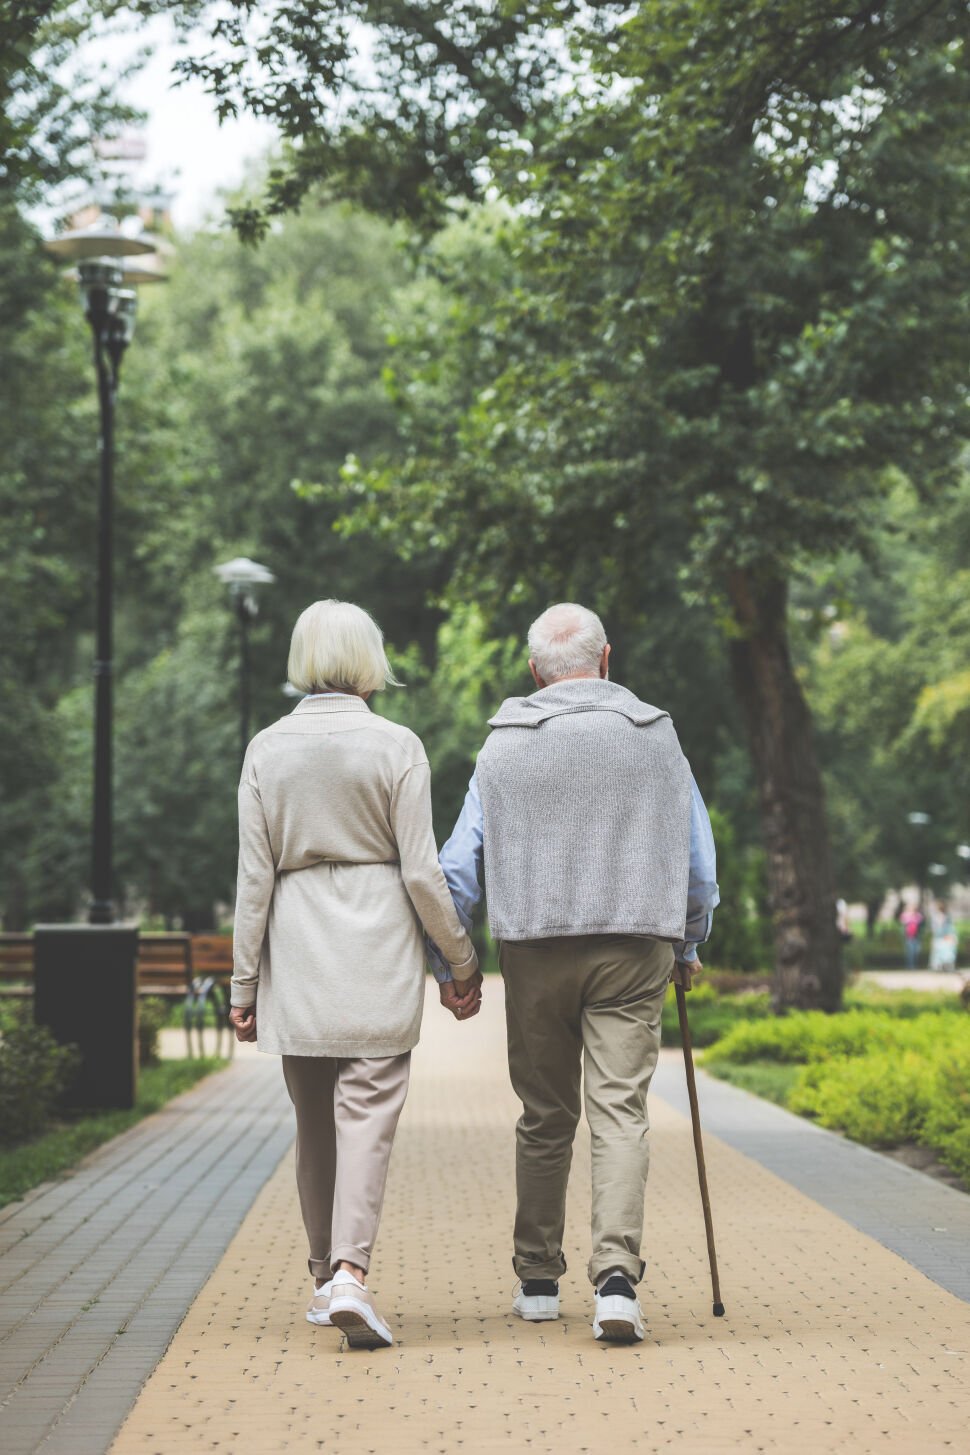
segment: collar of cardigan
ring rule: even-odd
[[[356,696],[337,694],[324,696],[308,697],[298,702],[293,710],[294,714],[328,714],[340,712],[360,712],[369,713],[370,709],[364,700]]]

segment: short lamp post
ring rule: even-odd
[[[245,557],[239,557],[215,567],[213,572],[228,588],[239,626],[240,639],[239,688],[240,729],[240,763],[244,759],[250,736],[250,672],[249,629],[258,614],[257,587],[274,583],[276,578],[268,568]]]
[[[70,231],[45,241],[44,247],[54,257],[75,265],[84,313],[91,329],[100,410],[96,612],[94,747],[91,896],[87,925],[38,926],[35,935],[35,1018],[62,1041],[75,1043],[81,1051],[81,1069],[69,1099],[75,1106],[132,1106],[138,1080],[135,1042],[137,927],[116,923],[113,895],[112,824],[113,520],[115,402],[122,359],[134,333],[138,284],[165,279],[164,270],[149,259],[159,249],[157,240],[125,234],[113,218],[103,216],[90,226]]]

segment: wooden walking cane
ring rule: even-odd
[[[686,1076],[699,1183],[704,1217],[713,1293],[713,1313],[715,1317],[723,1317],[725,1310],[721,1299],[712,1221],[694,1070],[691,1040],[686,1007],[686,994],[683,986],[677,982],[675,988],[680,1029],[684,1054]]]

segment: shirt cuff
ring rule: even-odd
[[[673,945],[675,959],[679,962],[684,963],[692,963],[696,961],[697,957],[697,945],[693,942],[680,942]]]
[[[256,1005],[257,995],[257,986],[251,985],[237,986],[234,982],[231,986],[230,1004],[232,1008],[248,1008]]]
[[[447,983],[453,980],[452,972],[434,941],[426,935],[425,940],[426,957],[433,976],[438,983]]]

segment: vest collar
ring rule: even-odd
[[[642,702],[631,692],[619,684],[597,678],[580,678],[553,684],[526,697],[505,699],[497,714],[488,722],[491,727],[537,727],[550,718],[571,713],[590,711],[609,711],[622,714],[639,727],[670,715],[664,710]]]

